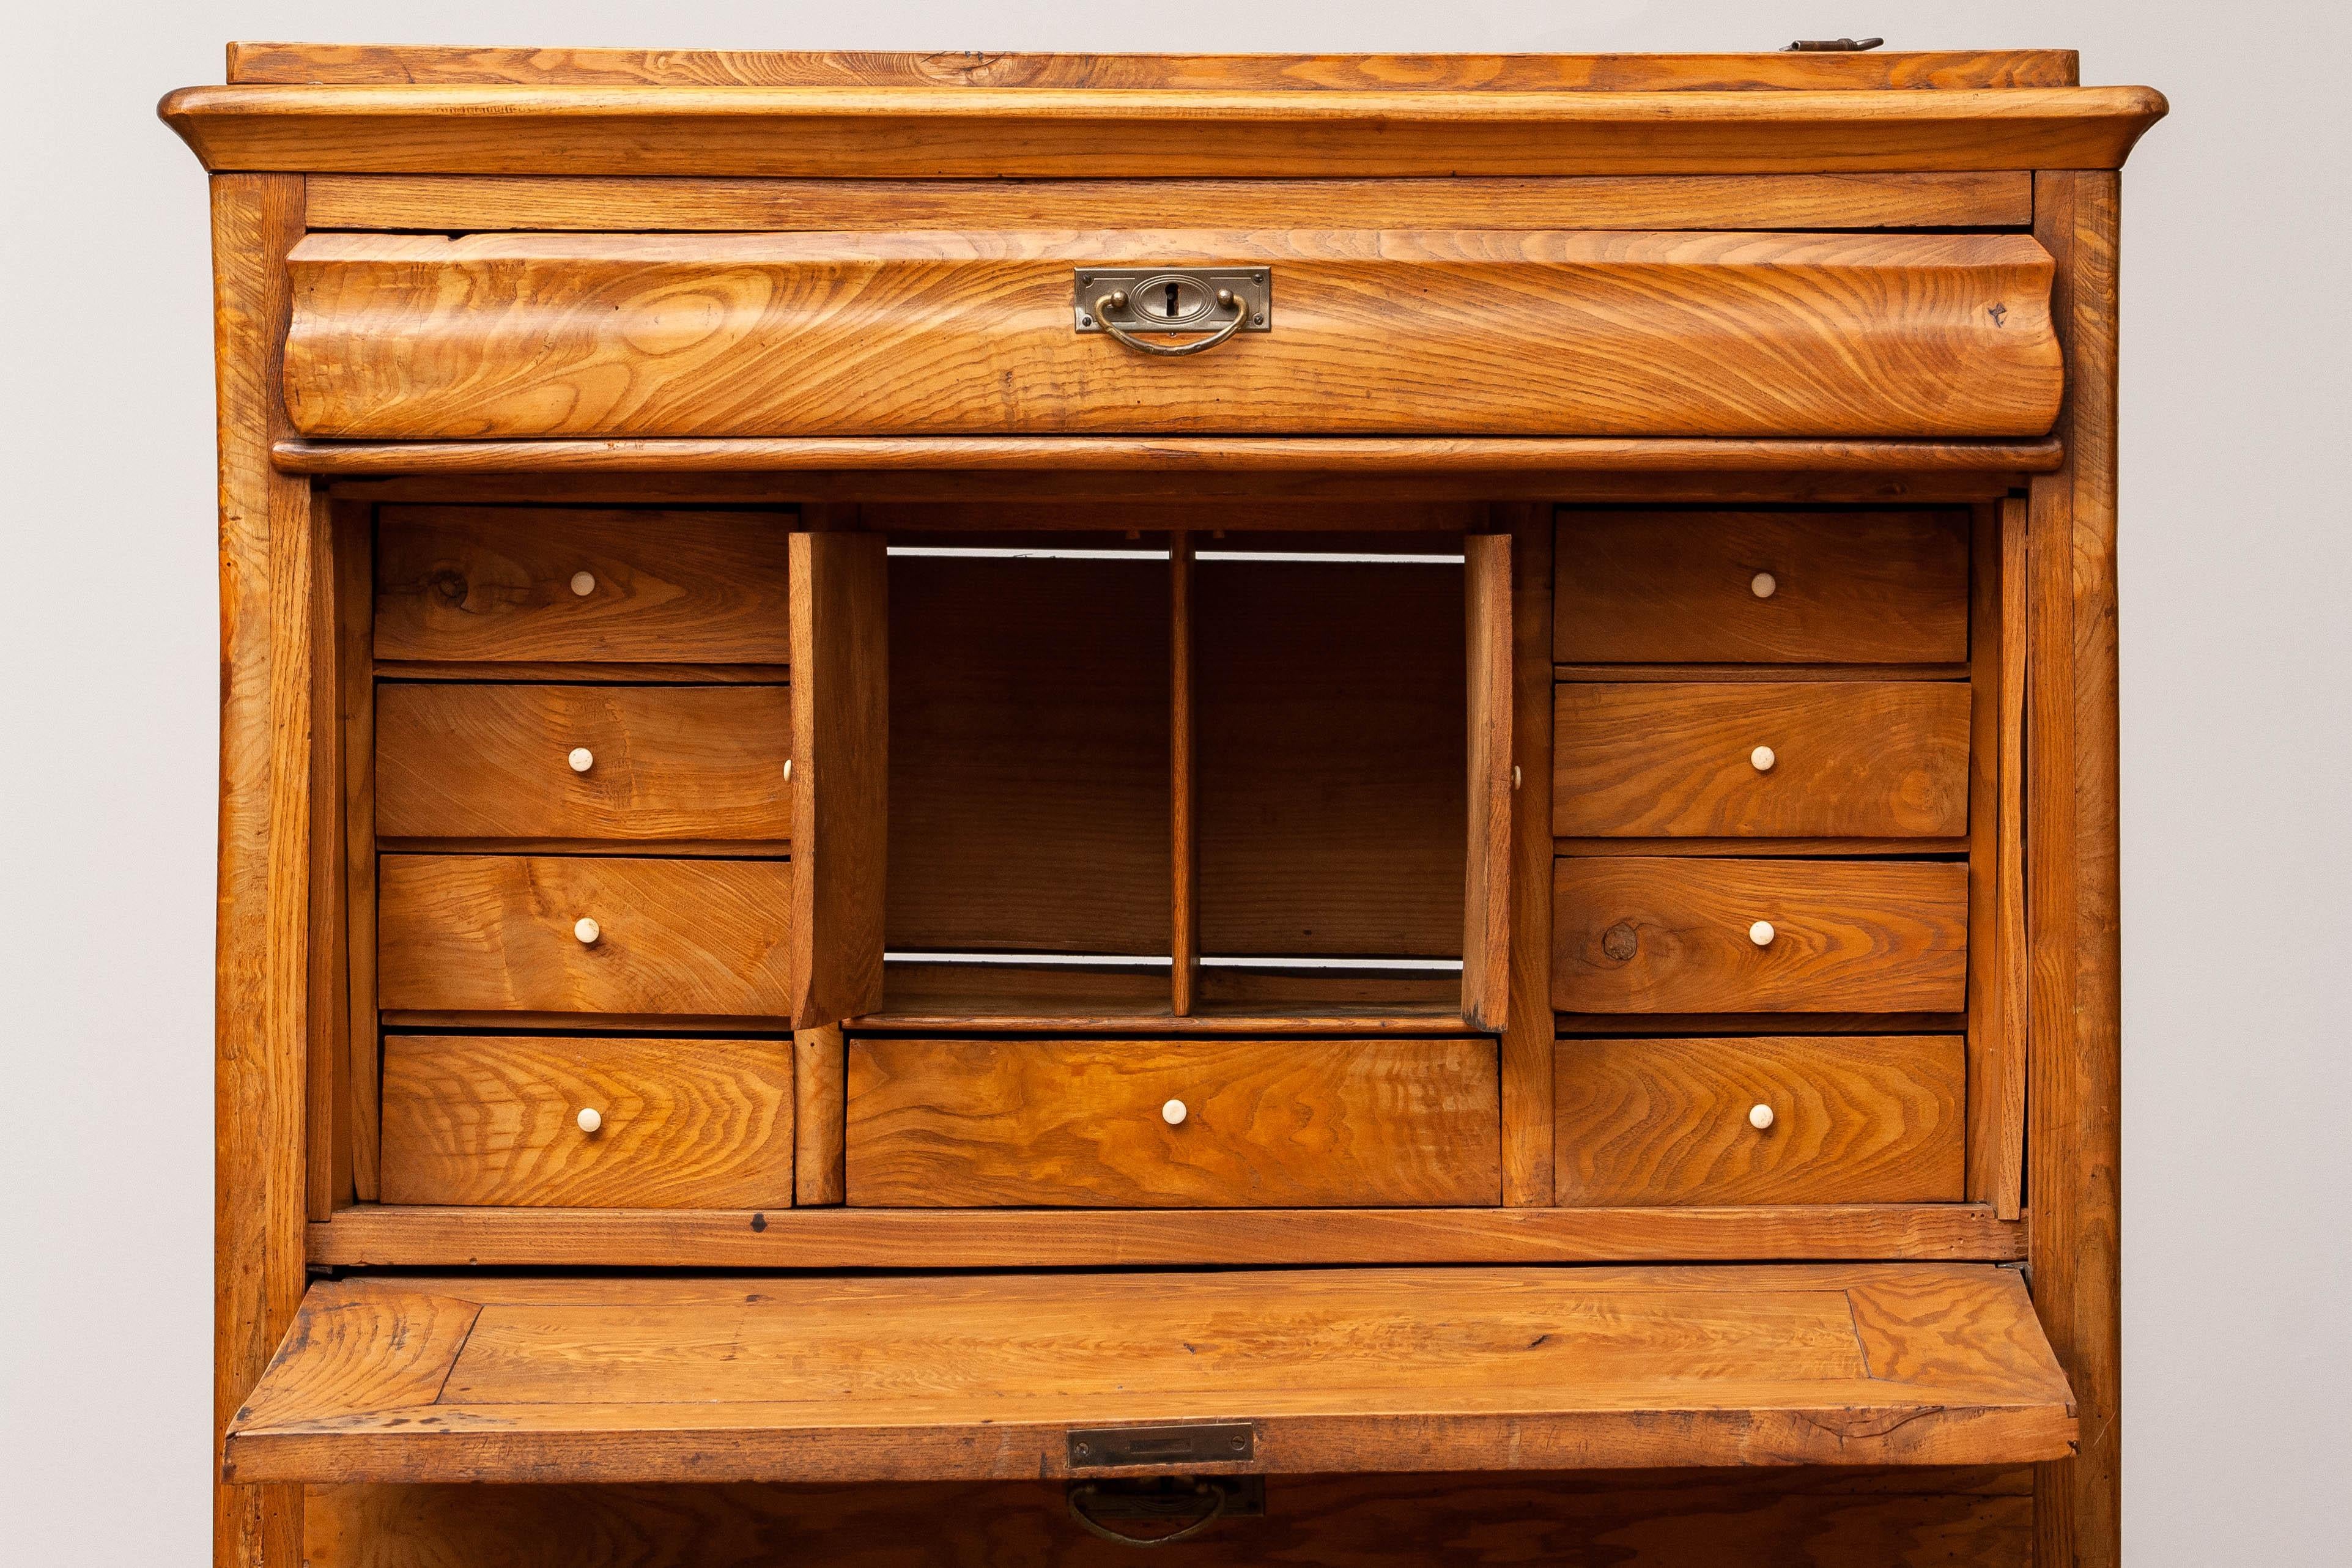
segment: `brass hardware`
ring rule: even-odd
[[[1067,1494],[1067,1506],[1072,1518],[1096,1537],[1116,1543],[1137,1547],[1161,1546],[1194,1537],[1225,1516],[1234,1495],[1224,1484],[1206,1479],[1194,1481],[1187,1491],[1174,1493],[1145,1494],[1108,1492],[1101,1482],[1073,1484]],[[1102,1521],[1106,1518],[1162,1520],[1186,1517],[1188,1521],[1170,1533],[1157,1535],[1131,1535],[1111,1528]]]
[[[1255,1454],[1255,1426],[1249,1422],[1233,1422],[1073,1429],[1067,1435],[1069,1466],[1074,1469],[1143,1466],[1184,1466],[1250,1461]]]
[[[1073,324],[1079,334],[1106,333],[1129,348],[1160,357],[1180,357],[1205,352],[1241,331],[1272,331],[1271,268],[1156,268],[1079,269],[1076,274]],[[1181,344],[1155,342],[1136,334],[1202,334]]]
[[[1885,41],[1881,37],[1859,39],[1844,37],[1834,39],[1793,41],[1783,52],[1861,52],[1874,49],[1882,46]]]

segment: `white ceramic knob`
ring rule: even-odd
[[[793,769],[793,762],[788,757],[782,766],[782,777],[785,782],[789,782],[792,776]]]
[[[1512,769],[1512,787],[1515,792],[1521,787],[1522,780],[1522,771],[1519,765],[1515,764]]]
[[[1163,1121],[1171,1126],[1181,1125],[1187,1118],[1188,1111],[1184,1102],[1177,1099],[1171,1099],[1164,1103],[1160,1111]]]
[[[1752,749],[1749,759],[1753,767],[1759,772],[1769,772],[1776,765],[1777,756],[1771,746],[1759,745]]]
[[[575,936],[583,944],[593,945],[600,940],[601,929],[594,918],[583,917],[577,921],[573,929]]]
[[[1775,1113],[1769,1104],[1759,1103],[1752,1107],[1748,1115],[1748,1123],[1759,1131],[1771,1128],[1775,1120]]]
[[[596,586],[593,574],[583,570],[573,574],[570,580],[571,591],[577,596],[585,597],[592,594]]]
[[[1759,599],[1770,598],[1777,590],[1777,581],[1774,575],[1768,572],[1759,572],[1752,577],[1750,585],[1752,594]]]
[[[576,773],[585,773],[593,766],[593,755],[590,749],[585,747],[575,747],[569,752],[567,761],[571,769]]]
[[[1774,941],[1776,933],[1773,926],[1769,921],[1759,920],[1748,928],[1748,935],[1752,942],[1759,947],[1767,947]]]
[[[593,1134],[601,1129],[602,1120],[599,1111],[593,1108],[583,1108],[577,1113],[576,1121],[579,1128],[583,1133]]]

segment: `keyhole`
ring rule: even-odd
[[[1173,320],[1179,314],[1180,285],[1171,281],[1165,287],[1163,319]]]

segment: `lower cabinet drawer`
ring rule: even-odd
[[[574,1206],[761,1208],[788,1206],[793,1193],[793,1050],[787,1041],[704,1038],[484,1037],[394,1034],[384,1040],[382,1088],[381,1197],[386,1204]]]
[[[1552,1005],[1562,1012],[1636,1014],[1958,1012],[1965,1006],[1967,971],[1967,866],[1957,862],[1759,860],[1593,856],[1555,861]]]
[[[848,1054],[846,1173],[848,1203],[871,1206],[1307,1207],[1487,1205],[1500,1201],[1497,1049],[1490,1040],[978,1041],[868,1037],[852,1040]]]
[[[792,897],[791,865],[786,861],[393,854],[379,860],[378,1005],[392,1011],[513,1011],[630,1015],[782,1016],[791,1010],[786,950]]]
[[[1561,1038],[1555,1056],[1557,1202],[1565,1205],[1612,1205],[1955,1202],[1964,1197],[1965,1041],[1958,1035],[1632,1039]]]

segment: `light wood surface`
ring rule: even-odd
[[[236,41],[229,45],[227,79],[233,83],[478,85],[828,86],[1201,89],[1360,90],[1405,88],[1456,91],[1590,90],[1594,91],[2064,87],[2078,81],[2076,52],[2058,49],[1811,53],[1341,55],[821,51],[471,47]]]
[[[319,175],[306,183],[310,224],[316,228],[469,233],[512,231],[662,232],[1204,226],[1257,229],[1444,227],[1472,216],[1488,229],[1691,229],[1778,230],[2028,226],[2032,221],[2032,174],[2016,170],[1943,174],[1394,180],[1316,179],[814,180],[402,175]]]
[[[1242,1040],[1021,1041],[858,1037],[849,1048],[847,1144],[848,1202],[876,1207],[1070,1206],[1164,1207],[1464,1206],[1496,1202],[1499,1193],[1496,1048],[1486,1040]],[[1182,1107],[1178,1125],[1162,1116],[1171,1101]]]
[[[795,1032],[793,1042],[793,1082],[795,1103],[793,1203],[803,1207],[842,1204],[845,1195],[844,1160],[846,1083],[846,1048],[840,1025],[831,1023]]]
[[[377,534],[375,655],[382,659],[783,663],[791,655],[782,607],[786,594],[785,518],[740,513],[636,512],[591,509],[391,506],[381,509]],[[594,580],[591,594],[577,594],[572,580],[583,571]]]
[[[1467,534],[1464,541],[1465,636],[1467,672],[1467,824],[1463,958],[1463,1016],[1480,1028],[1501,1030],[1507,1022],[1514,859],[1513,812],[1524,769],[1515,777],[1514,717],[1513,539],[1508,531]]]
[[[218,870],[215,934],[213,1413],[215,1431],[224,1430],[294,1317],[304,1286],[306,1058],[308,1044],[311,632],[310,488],[271,468],[268,444],[287,431],[278,393],[279,353],[290,301],[279,258],[305,227],[299,179],[230,174],[211,183],[214,326],[217,399],[220,631]],[[217,1488],[213,1494],[213,1557],[219,1568],[293,1568],[300,1550],[300,1494],[287,1488]]]
[[[2022,496],[1978,508],[1972,539],[1972,615],[1979,630],[1972,648],[1969,868],[1971,942],[1969,1003],[1969,1196],[2016,1219],[2022,1212],[2029,986],[2024,918],[2022,784],[2024,763],[2025,651],[2028,635],[2027,508]]]
[[[790,1007],[788,950],[794,866],[782,860],[677,860],[576,857],[517,857],[393,854],[381,858],[378,967],[379,1002],[383,1007],[598,1014],[784,1014]],[[580,941],[574,927],[584,917],[601,928],[593,943]]]
[[[1508,1004],[1499,1045],[1503,1117],[1504,1203],[1518,1207],[1553,1202],[1553,1018],[1549,995],[1551,899],[1547,894],[1553,845],[1549,792],[1542,784],[1553,751],[1550,658],[1555,507],[1542,503],[1495,507],[1495,521],[1507,521],[1512,532],[1511,679],[1513,776]]]
[[[2063,382],[2047,314],[2049,258],[2021,235],[1721,235],[1434,231],[1095,231],[740,236],[310,236],[292,254],[297,309],[286,352],[288,406],[308,437],[397,439],[1223,432],[1244,406],[1251,425],[1302,434],[1803,437],[2024,437],[2049,429]],[[1272,265],[1279,281],[1271,331],[1244,335],[1179,370],[1072,328],[1073,268],[1138,265]],[[680,323],[679,297],[697,301],[690,327]],[[1318,390],[1344,374],[1349,397]]]
[[[313,1285],[288,1347],[241,1411],[224,1459],[233,1479],[577,1481],[1050,1479],[1068,1473],[1071,1426],[1184,1420],[1250,1421],[1257,1432],[1253,1459],[1207,1468],[1288,1473],[1606,1468],[1717,1463],[2011,1463],[2064,1455],[2076,1439],[2072,1401],[2014,1271],[1964,1265],[1822,1265],[1804,1268],[1297,1271],[853,1279],[348,1280]]]
[[[1966,513],[1951,510],[1863,513],[1757,512],[1565,512],[1559,539],[1555,658],[1566,662],[1958,663],[1968,652],[1968,554]],[[1753,579],[1761,572],[1775,580],[1769,597],[1757,597]]]
[[[377,699],[375,728],[376,831],[383,839],[560,840],[651,843],[671,840],[785,841],[791,837],[789,763],[793,731],[791,693],[784,686],[649,687],[603,685],[413,684],[383,684]],[[589,752],[589,767],[576,771],[570,758],[577,748]]]
[[[307,1093],[304,1121],[308,1219],[317,1221],[356,1196],[352,1120],[347,963],[346,830],[340,807],[346,796],[345,772],[361,762],[345,756],[341,716],[348,677],[341,667],[344,616],[339,605],[339,525],[332,505],[314,494],[309,518],[312,604],[309,619],[310,734],[308,919],[305,1017],[310,1038],[302,1074]]]
[[[2032,1504],[2030,1469],[1634,1471],[1580,1474],[1276,1478],[1266,1484],[1265,1517],[1229,1517],[1186,1544],[1185,1561],[1203,1568],[1254,1568],[1270,1562],[1312,1563],[1336,1568],[1499,1568],[1532,1562],[1607,1562],[1623,1568],[1711,1568],[1726,1561],[1777,1568],[2015,1568],[2031,1550]],[[1013,1481],[820,1487],[326,1486],[306,1489],[306,1552],[319,1568],[769,1568],[781,1542],[832,1568],[912,1568],[928,1552],[946,1561],[1114,1568],[1133,1550],[1091,1538],[1069,1517],[1062,1485]],[[1165,1531],[1167,1524],[1135,1522],[1136,1534]]]
[[[1927,1203],[1957,1201],[1963,1195],[1965,1042],[1959,1036],[1784,1036],[1744,1038],[1563,1039],[1558,1046],[1559,1202],[1578,1205]],[[1754,1127],[1749,1113],[1758,1104],[1770,1108],[1769,1126]]]
[[[793,715],[799,764],[792,781],[793,818],[797,826],[789,943],[793,1018],[797,1028],[814,1028],[880,1005],[883,994],[884,901],[880,889],[887,879],[890,661],[887,622],[888,582],[885,542],[881,537],[826,531],[792,535]]]
[[[1708,860],[1630,858],[1561,858],[1555,863],[1552,1003],[1560,1011],[1602,1013],[1956,1012],[1965,1005],[1967,940],[1966,866],[1956,863]],[[1769,945],[1755,944],[1749,928],[1761,920],[1774,929]]]
[[[654,1208],[784,1207],[793,1200],[793,1104],[790,1047],[781,1041],[702,1038],[473,1037],[394,1034],[384,1041],[383,1180],[385,1204]],[[593,1132],[578,1123],[583,1109],[598,1112]]]
[[[1562,683],[1556,690],[1553,831],[1564,837],[1958,837],[1969,830],[1970,690],[1965,682],[1851,682],[1828,683]],[[1771,752],[1768,767],[1756,765],[1759,745]]]
[[[896,178],[1099,175],[1105,168],[1147,168],[1161,177],[1839,173],[2119,168],[2138,137],[2168,110],[2162,94],[2136,87],[1908,90],[1461,92],[1407,89],[1329,94],[1251,89],[1194,91],[1092,89],[427,86],[198,86],[166,94],[158,111],[210,170]]]

